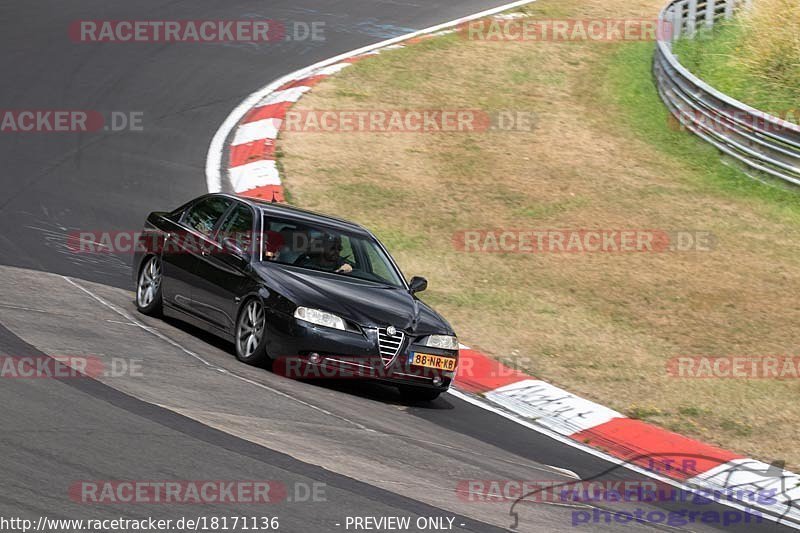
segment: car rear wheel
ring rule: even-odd
[[[261,301],[257,299],[251,299],[244,305],[237,321],[235,340],[237,358],[241,361],[253,365],[258,365],[267,362],[269,358],[266,352],[266,316],[264,307]]]
[[[136,294],[136,304],[139,311],[145,314],[153,316],[159,316],[162,311],[162,268],[160,259],[156,256],[150,256],[145,262],[140,272],[137,283]]]
[[[438,390],[411,386],[401,386],[399,389],[402,397],[407,401],[422,402],[432,401],[438,398],[442,391]]]

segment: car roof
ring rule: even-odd
[[[347,231],[364,235],[372,236],[371,232],[359,224],[340,218],[324,214],[302,209],[283,203],[274,202],[266,200],[223,193],[215,193],[218,195],[230,197],[249,204],[265,213],[287,218],[312,224],[319,224]]]

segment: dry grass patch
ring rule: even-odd
[[[533,111],[537,118],[535,131],[433,134],[286,134],[280,139],[279,152],[293,200],[300,206],[353,218],[377,231],[408,275],[427,275],[431,288],[423,297],[449,318],[464,342],[547,380],[633,416],[767,460],[778,457],[799,466],[798,432],[792,411],[800,381],[680,380],[666,376],[666,361],[680,355],[797,354],[797,325],[800,321],[798,248],[800,211],[796,194],[768,190],[720,164],[716,155],[681,132],[670,131],[649,78],[652,44],[632,43],[473,42],[450,35],[368,59],[319,86],[298,104],[298,109],[472,109]],[[459,230],[494,228],[581,229],[653,228],[712,231],[719,242],[712,252],[620,254],[489,254],[460,252],[453,247],[452,235]],[[540,0],[527,11],[542,18],[654,17],[663,0]]]
[[[759,0],[731,20],[720,23],[710,30],[701,30],[694,39],[683,39],[676,43],[674,50],[681,62],[695,74],[719,90],[758,109],[774,114],[789,121],[800,123],[800,110],[797,105],[800,100],[800,4],[794,0]]]

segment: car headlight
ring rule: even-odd
[[[294,317],[296,318],[313,324],[340,330],[346,330],[345,321],[340,317],[328,312],[317,309],[302,307],[298,307],[294,313]]]
[[[423,339],[422,344],[429,347],[452,350],[459,350],[459,345],[458,340],[455,336],[441,335],[432,335]]]

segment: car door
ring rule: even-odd
[[[253,208],[247,204],[236,201],[225,216],[214,237],[217,247],[209,253],[204,253],[199,257],[197,267],[197,282],[193,287],[192,299],[197,311],[216,327],[230,333],[234,330],[239,297],[248,290],[251,279],[249,267],[250,259],[253,252],[253,239],[257,219]],[[229,239],[245,252],[245,256],[233,253],[225,246],[224,239]]]
[[[162,286],[164,302],[168,305],[196,314],[198,308],[192,305],[193,287],[199,283],[198,275],[201,251],[216,246],[212,238],[223,216],[233,203],[232,199],[221,196],[208,196],[200,199],[184,211],[179,220],[177,231],[169,233],[165,238],[162,254],[163,282]]]

